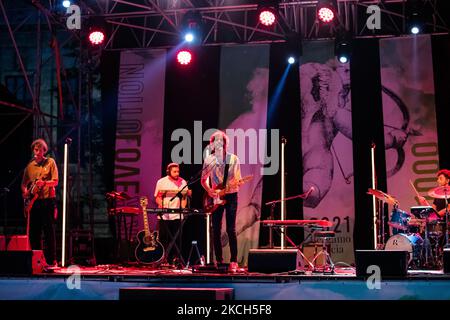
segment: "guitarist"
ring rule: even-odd
[[[221,237],[222,221],[224,210],[226,211],[225,217],[226,219],[226,229],[229,241],[231,255],[229,269],[232,272],[236,272],[238,267],[237,260],[237,245],[236,222],[236,217],[238,202],[238,196],[239,186],[237,183],[234,187],[226,188],[229,182],[231,184],[241,179],[241,175],[239,158],[234,154],[227,152],[227,148],[229,144],[229,137],[222,131],[217,131],[210,136],[210,142],[211,154],[206,157],[204,161],[201,183],[206,192],[212,197],[217,197],[221,190],[226,190],[224,196],[225,204],[217,209],[212,215],[213,238],[214,242],[214,250],[217,264],[222,264],[223,262]]]
[[[55,161],[51,158],[45,156],[48,150],[46,142],[42,139],[37,139],[30,145],[34,156],[25,169],[21,185],[22,194],[26,204],[29,203],[32,209],[27,212],[26,207],[25,209],[30,226],[29,237],[32,250],[41,250],[41,235],[43,230],[46,243],[46,250],[45,254],[46,260],[52,266],[57,266],[56,249],[55,228],[54,224],[57,217],[56,200],[55,202],[56,195],[55,188],[58,183],[58,170]]]

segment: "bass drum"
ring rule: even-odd
[[[385,250],[390,251],[407,251],[409,254],[409,260],[408,264],[410,264],[413,260],[416,264],[420,261],[423,242],[423,240],[421,236],[417,234],[405,234],[399,233],[389,238],[385,246]]]

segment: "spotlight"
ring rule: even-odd
[[[267,0],[263,0],[265,1],[260,1],[257,11],[257,16],[260,23],[264,26],[269,27],[273,26],[276,22],[278,9],[278,2],[280,1]]]
[[[259,19],[260,23],[266,26],[272,26],[275,22],[276,18],[274,13],[270,10],[264,9],[259,15]]]
[[[342,31],[337,34],[335,41],[335,54],[340,63],[344,64],[349,62],[351,55],[352,48],[351,47],[351,39],[350,35],[346,32]]]
[[[336,12],[334,7],[332,1],[326,1],[322,0],[318,2],[317,7],[317,16],[320,21],[324,23],[329,23],[333,21],[336,15],[335,12]]]
[[[101,45],[104,44],[107,37],[105,21],[100,17],[90,17],[87,22],[88,28],[88,34],[87,36],[89,41],[91,45],[96,47]]]
[[[289,64],[293,64],[297,62],[302,54],[302,42],[301,37],[298,33],[294,32],[291,32],[287,34],[286,39],[286,54],[287,60]]]
[[[177,60],[179,64],[185,66],[189,64],[192,60],[192,54],[189,50],[185,49],[183,49],[177,53]]]
[[[416,35],[416,34],[420,33],[420,28],[417,26],[412,26],[410,30],[411,33]]]
[[[185,34],[185,38],[184,36],[186,42],[190,43],[194,41],[195,37],[193,33],[189,32]]]
[[[406,26],[409,33],[416,35],[423,32],[424,27],[424,16],[426,12],[424,5],[421,1],[417,0],[408,0],[406,4]]]
[[[201,34],[202,32],[202,18],[200,12],[189,11],[183,16],[182,25],[182,34],[184,41],[192,44],[196,43],[200,43],[202,38]]]
[[[103,43],[105,39],[105,34],[103,30],[93,28],[89,33],[89,41],[90,41],[92,45],[99,45]]]
[[[69,0],[64,0],[62,3],[63,7],[68,8],[70,7],[71,3]]]

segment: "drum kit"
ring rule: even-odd
[[[402,250],[409,252],[409,268],[414,269],[441,269],[443,265],[443,248],[448,246],[448,234],[446,226],[448,223],[448,209],[444,217],[440,217],[432,206],[421,206],[411,207],[410,213],[399,209],[399,203],[395,197],[374,189],[369,189],[368,193],[374,196],[383,202],[393,205],[393,209],[387,224],[390,226],[390,237],[386,242],[381,244],[384,250]],[[450,186],[444,186],[432,189],[428,193],[429,197],[440,199],[445,199],[447,207],[450,193]]]

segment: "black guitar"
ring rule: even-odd
[[[158,237],[158,231],[150,232],[148,222],[147,211],[148,199],[144,196],[140,198],[140,204],[142,208],[143,217],[144,221],[144,230],[140,231],[137,235],[138,244],[135,250],[135,256],[138,262],[144,264],[155,264],[160,262],[163,258],[165,253],[163,245],[159,242]]]

